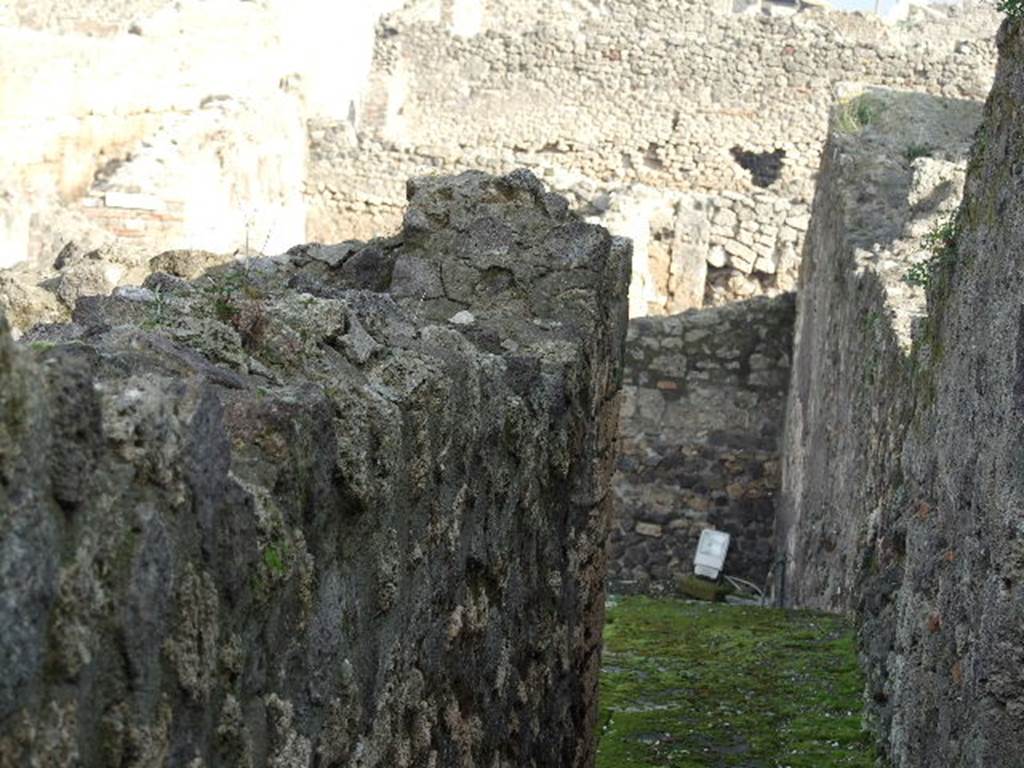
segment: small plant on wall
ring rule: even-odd
[[[840,133],[853,134],[859,133],[878,119],[884,110],[884,106],[881,101],[867,94],[863,94],[841,103],[836,119],[835,127]]]
[[[928,158],[933,156],[936,149],[933,145],[912,143],[906,147],[903,153],[904,159],[910,164],[915,160],[921,158]]]
[[[997,5],[998,10],[1002,11],[1012,18],[1017,19],[1024,18],[1024,0],[1000,0]]]
[[[929,255],[926,259],[911,266],[904,277],[905,282],[914,286],[927,287],[931,282],[940,269],[951,264],[956,258],[957,239],[960,233],[960,229],[958,212],[954,212],[938,223],[925,237],[922,243],[928,251]]]

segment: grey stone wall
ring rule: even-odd
[[[626,313],[629,245],[568,215],[566,204],[523,172],[499,179],[477,174],[412,182],[406,224],[399,237],[362,244],[296,246],[284,257],[212,269],[192,283],[161,271],[139,287],[79,301],[72,324],[38,328],[17,346],[0,326],[0,675],[0,766],[422,766],[592,766],[607,536]]]
[[[980,114],[976,105],[899,95],[888,97],[888,116],[859,136],[832,134],[826,154],[802,271],[793,383],[788,408],[780,533],[790,559],[788,596],[796,604],[852,611],[859,619],[863,657],[868,671],[868,699],[884,752],[898,768],[1009,768],[1019,766],[1024,749],[1024,517],[1024,433],[1022,428],[1024,285],[1019,262],[1024,235],[1024,139],[1024,31],[1018,21],[1001,29],[1001,64],[967,163],[967,146]],[[947,239],[925,292],[902,284],[908,265],[929,258],[920,238],[958,207],[965,163],[968,178],[956,219],[960,233]],[[907,161],[902,148],[923,136],[942,150],[933,158]]]
[[[624,379],[625,400],[621,423],[622,452],[615,477],[616,513],[611,535],[609,573],[611,589],[624,591],[665,589],[679,573],[690,572],[698,537],[706,526],[728,531],[733,537],[726,570],[729,574],[764,583],[774,552],[775,495],[779,480],[779,442],[789,373],[794,307],[792,294],[770,299],[762,297],[717,308],[696,310],[669,317],[635,319],[630,322]]]

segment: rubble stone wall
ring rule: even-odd
[[[616,517],[611,531],[609,573],[611,588],[620,591],[656,590],[668,587],[678,575],[691,571],[697,540],[705,527],[729,531],[732,540],[725,571],[763,585],[774,555],[775,496],[779,485],[779,447],[789,375],[794,306],[792,294],[773,298],[760,298],[672,316],[632,319],[629,329],[624,380],[624,405],[620,429],[622,445],[615,481]]]
[[[592,766],[604,601],[605,551],[617,430],[629,263],[629,244],[578,220],[529,173],[497,179],[478,174],[413,182],[405,228],[398,237],[355,247],[298,246],[285,256],[211,270],[195,282],[158,271],[142,286],[79,301],[72,324],[40,327],[16,345],[0,321],[0,720],[0,766],[413,766]],[[203,256],[180,253],[177,272]]]
[[[968,157],[968,145],[981,116],[974,105],[902,95],[891,97],[879,124],[854,137],[834,133],[826,150],[801,277],[793,379],[788,407],[779,533],[788,556],[787,597],[793,604],[853,612],[858,618],[868,681],[867,699],[883,750],[897,768],[1012,768],[1024,752],[1024,486],[1021,394],[1024,390],[1024,286],[1019,262],[1024,238],[1024,137],[1024,26],[1008,21],[1001,30],[1001,58],[994,87]],[[912,135],[926,135],[943,152],[907,164],[898,147]],[[933,232],[928,292],[904,284],[908,266],[930,257],[921,237]]]
[[[702,194],[703,227],[714,233],[701,245],[707,264],[696,265],[681,278],[698,290],[666,291],[671,274],[680,277],[678,260],[636,247],[632,314],[672,314],[698,305],[693,295],[713,303],[792,289],[803,235],[791,222],[806,220],[832,102],[855,95],[863,83],[915,89],[951,97],[983,98],[991,83],[998,16],[987,4],[968,10],[918,11],[901,25],[887,26],[874,16],[809,9],[788,17],[733,15],[718,4],[615,0],[599,4],[559,3],[544,5],[544,14],[506,20],[507,13],[486,2],[479,31],[471,36],[453,29],[442,3],[429,4],[437,13],[407,11],[391,16],[379,28],[369,88],[357,126],[312,125],[308,187],[311,237],[327,242],[397,227],[404,178],[427,171],[529,166],[555,187],[578,195],[580,207],[599,219],[618,197],[627,210],[653,189],[665,194],[664,207],[673,207],[680,193]],[[613,231],[632,234],[643,229],[653,243],[659,229],[677,230],[676,218],[639,207],[626,223],[610,218]],[[680,214],[682,229],[692,217],[689,205]],[[853,120],[865,115],[852,103]]]
[[[14,0],[0,8],[0,46],[5,74],[0,84],[0,146],[18,148],[0,156],[0,269],[24,261],[53,262],[51,239],[96,248],[108,233],[136,238],[144,251],[172,248],[234,249],[244,246],[246,220],[254,241],[277,253],[305,236],[306,119],[315,116],[344,120],[352,111],[370,63],[373,24],[379,14],[396,6],[396,0],[378,0],[342,10],[315,0],[262,3],[140,0],[75,3],[64,0]],[[101,197],[108,191],[149,197],[146,207],[106,206]],[[67,212],[97,199],[74,224]],[[210,231],[209,219],[219,219],[216,234]]]
[[[5,0],[4,5],[5,20],[26,28],[98,37],[112,36],[129,30],[133,24],[137,24],[168,5],[167,0],[92,0],[87,3],[76,3],[65,0]]]

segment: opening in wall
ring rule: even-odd
[[[771,152],[753,152],[737,146],[733,146],[730,151],[736,162],[745,170],[750,172],[754,185],[763,188],[769,187],[780,178],[786,154],[786,150],[778,148]]]

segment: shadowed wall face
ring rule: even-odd
[[[1024,751],[1024,516],[1023,434],[1019,415],[1021,310],[1024,294],[1020,260],[1024,238],[1024,136],[1024,26],[1008,20],[1000,31],[1001,56],[994,87],[982,115],[978,104],[904,94],[880,94],[879,123],[855,133],[834,130],[826,151],[802,270],[793,381],[788,405],[780,534],[789,559],[788,592],[794,604],[856,613],[867,671],[869,712],[884,751],[897,768],[1016,768]],[[914,263],[927,282],[927,292],[904,281]],[[935,149],[921,157],[922,143]]]

